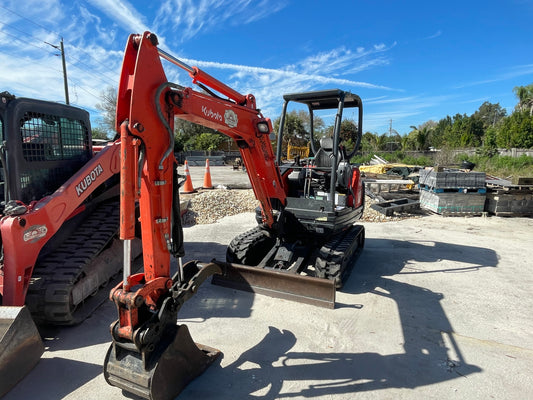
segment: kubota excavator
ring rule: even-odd
[[[177,324],[178,311],[208,277],[213,276],[220,283],[333,308],[336,287],[340,287],[350,271],[354,258],[364,243],[364,228],[354,224],[361,216],[364,205],[363,188],[358,168],[350,165],[349,160],[359,146],[362,130],[362,105],[359,97],[339,89],[286,95],[275,156],[271,143],[272,123],[258,110],[253,94],[242,95],[196,67],[191,67],[158,48],[158,39],[153,33],[146,32],[141,35],[131,35],[126,45],[117,99],[117,129],[120,133],[121,160],[120,191],[120,237],[124,242],[124,279],[109,295],[117,306],[118,318],[111,326],[112,342],[104,363],[104,375],[107,382],[126,391],[148,399],[172,399],[193,379],[204,371],[218,357],[219,350],[194,343],[186,326]],[[191,261],[182,266],[181,258],[184,254],[183,235],[179,213],[178,178],[173,150],[173,130],[176,117],[214,129],[230,137],[237,143],[255,194],[260,203],[257,227],[236,237],[228,247],[227,262],[217,261],[206,263]],[[333,136],[322,140],[317,150],[311,128],[311,143],[314,157],[281,165],[283,122],[289,101],[308,106],[311,126],[314,110],[333,109],[336,113]],[[359,111],[358,129],[353,148],[349,153],[340,142],[340,127],[343,109],[355,106]],[[135,236],[135,202],[139,204],[143,257],[143,272],[131,274],[130,242]],[[160,58],[185,69],[203,92],[168,82]],[[174,275],[170,275],[171,256],[177,257],[179,267]]]
[[[120,147],[118,143],[109,144],[97,152],[93,149],[89,116],[87,112],[78,108],[57,103],[16,97],[4,91],[0,96],[0,228],[1,232],[0,283],[0,397],[13,386],[37,363],[44,349],[39,333],[34,323],[67,325],[80,322],[107,298],[108,290],[101,290],[122,268],[122,242],[118,240]],[[138,255],[138,240],[133,247]]]

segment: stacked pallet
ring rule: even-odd
[[[512,184],[510,181],[494,177],[488,177],[487,182],[488,188],[486,210],[490,213],[497,216],[520,217],[533,217],[533,178],[519,178],[516,185]]]
[[[420,178],[419,182],[420,192],[420,207],[444,215],[468,215],[481,214],[484,210],[486,197],[485,172],[466,172],[459,170],[436,170],[432,168],[420,170]]]

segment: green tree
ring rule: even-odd
[[[285,121],[283,130],[282,147],[282,152],[286,153],[289,140],[293,146],[307,146],[310,140],[310,116],[308,112],[304,110],[292,110],[285,115]],[[313,115],[313,125],[314,131],[315,147],[318,148],[318,141],[324,136],[326,131],[324,122],[318,115]],[[273,128],[275,133],[279,135],[279,128],[281,117],[279,117],[274,120],[274,124]]]
[[[426,151],[429,147],[429,143],[430,135],[433,129],[430,125],[426,124],[418,127],[414,126],[409,127],[413,130],[409,134],[409,143],[411,147],[414,146],[416,150],[421,151]]]
[[[196,149],[205,151],[209,152],[217,150],[220,145],[225,142],[225,135],[218,133],[203,132],[199,135],[195,137],[195,145]]]
[[[361,150],[364,152],[374,152],[378,150],[377,141],[378,141],[377,136],[377,135],[370,132],[365,132],[362,137],[361,146]]]
[[[533,84],[525,86],[518,86],[513,89],[513,91],[517,97],[519,101],[518,106],[517,104],[517,109],[521,111],[528,110],[530,116],[533,115]]]
[[[414,142],[411,134],[413,133],[411,131],[409,134],[405,135],[402,136],[401,141],[401,147],[402,151],[414,150]]]
[[[306,131],[304,124],[304,120],[300,117],[296,111],[291,111],[286,114],[284,123],[283,132],[283,142],[285,146],[290,140],[292,144],[297,146],[304,145],[306,140],[308,137],[308,131]],[[279,132],[279,128],[281,117],[278,117],[274,122],[274,130],[277,134]]]
[[[110,86],[103,90],[100,95],[102,101],[94,106],[101,112],[101,117],[100,128],[104,131],[109,135],[113,136],[116,134],[115,127],[116,112],[117,94],[117,89]]]
[[[474,118],[479,119],[482,123],[484,131],[491,127],[496,126],[506,115],[506,110],[501,107],[499,103],[491,103],[486,100],[472,116]]]
[[[92,139],[103,139],[108,140],[109,138],[108,134],[105,130],[100,127],[96,127],[92,129]]]
[[[510,148],[516,147],[519,148],[533,148],[533,118],[527,109],[519,111],[517,110],[504,120],[496,136],[496,142],[499,147]]]
[[[205,136],[201,139],[198,139],[200,135],[206,133],[220,135],[223,141],[225,136],[217,132],[216,130],[178,118],[176,118],[175,121],[174,133],[175,143],[174,150],[177,152],[186,150],[195,150],[212,151],[214,146],[218,146],[217,142],[220,141],[214,136]],[[213,143],[209,145],[209,138],[213,138]]]

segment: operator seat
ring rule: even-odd
[[[331,167],[333,158],[333,138],[328,137],[320,139],[320,147],[315,156],[314,160],[317,167]]]

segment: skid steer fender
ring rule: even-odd
[[[20,307],[12,306],[2,306],[0,309],[0,398],[14,387],[38,362],[44,351],[44,347],[39,333],[33,321],[29,310],[24,306]]]

